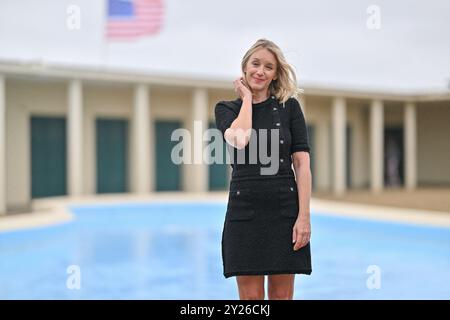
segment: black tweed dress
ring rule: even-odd
[[[232,152],[233,147],[227,144],[231,157],[233,170],[229,190],[229,195],[222,235],[222,247],[223,273],[226,278],[238,275],[306,274],[312,273],[310,243],[294,252],[292,240],[293,227],[299,212],[298,190],[292,165],[291,154],[300,151],[310,152],[307,130],[304,116],[297,100],[291,97],[282,105],[274,96],[270,96],[267,100],[252,105],[252,128],[256,130],[250,139],[257,139],[259,147],[260,129],[279,129],[279,139],[272,142],[270,132],[267,136],[267,149],[270,153],[272,143],[279,143],[278,170],[272,174],[261,174],[261,168],[266,168],[272,165],[262,161],[257,157],[256,163],[249,160],[249,144],[245,149],[245,162],[238,162],[237,154]],[[233,101],[219,101],[215,108],[216,126],[223,134],[239,114],[242,103],[241,98]]]

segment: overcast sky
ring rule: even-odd
[[[267,38],[279,45],[289,62],[295,67],[300,84],[305,83],[408,90],[415,89],[447,88],[450,77],[450,0],[413,1],[317,0],[311,1],[279,0],[275,1],[259,0],[164,0],[165,13],[161,33],[133,42],[106,42],[103,35],[106,0],[0,0],[0,59],[41,60],[51,63],[76,64],[130,69],[142,72],[152,71],[230,79],[239,76],[241,59],[246,50],[259,38]],[[67,9],[72,3],[81,9],[81,30],[71,31],[66,27]],[[366,8],[376,4],[380,10],[380,29],[371,29],[366,26],[370,16]]]

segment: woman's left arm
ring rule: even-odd
[[[311,236],[310,213],[310,203],[312,179],[310,167],[310,156],[308,152],[302,151],[292,153],[292,161],[296,177],[299,201],[299,213],[293,229],[293,244],[295,241],[294,250],[297,250],[306,245],[309,241]]]

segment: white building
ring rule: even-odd
[[[164,190],[176,190],[193,192],[226,189],[230,166],[226,164],[209,166],[205,164],[177,166],[170,161],[170,149],[176,142],[170,141],[170,134],[174,128],[192,128],[194,119],[202,121],[203,128],[214,123],[214,107],[218,100],[235,100],[231,79],[223,80],[175,77],[161,75],[128,73],[123,71],[88,69],[60,66],[27,65],[12,61],[1,61],[0,66],[0,212],[27,210],[32,198],[61,195],[75,196],[109,192],[147,193]],[[311,86],[305,84],[302,102],[310,136],[313,182],[313,190],[329,190],[342,195],[348,188],[367,188],[377,192],[388,186],[397,185],[409,189],[427,185],[450,185],[450,92],[387,92]]]

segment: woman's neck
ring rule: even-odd
[[[252,99],[252,103],[254,103],[254,104],[262,102],[268,99],[269,97],[269,92],[267,91],[263,92],[255,92],[253,95]]]

